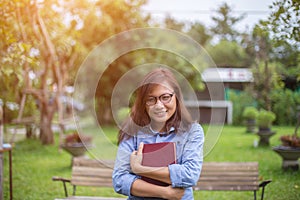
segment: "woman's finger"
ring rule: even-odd
[[[142,155],[144,143],[142,141],[139,145],[137,153],[137,155]]]
[[[137,151],[133,151],[132,154],[133,155],[137,155]]]

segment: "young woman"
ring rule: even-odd
[[[177,81],[171,71],[165,68],[157,68],[145,76],[145,77],[138,89],[135,101],[130,113],[130,117],[119,132],[118,144],[119,144],[113,175],[113,185],[116,192],[126,195],[130,200],[141,199],[154,199],[194,200],[192,186],[196,184],[199,178],[203,161],[203,151],[204,135],[202,127],[197,123],[193,121],[183,102],[182,92]],[[150,167],[142,165],[142,153],[143,145],[149,143],[157,143],[160,142],[175,142],[176,146],[177,162],[166,167]],[[169,184],[169,186],[160,186],[149,183],[141,179],[142,176],[161,181]]]

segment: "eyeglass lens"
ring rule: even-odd
[[[158,97],[150,97],[147,99],[146,104],[152,106],[150,105],[155,105],[157,103],[157,99],[159,99],[161,103],[162,102],[164,104],[169,103],[171,101],[173,94],[170,94],[166,93],[168,94],[163,94]]]

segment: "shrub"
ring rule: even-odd
[[[273,122],[276,118],[276,115],[271,111],[269,111],[262,109],[258,112],[257,119],[256,117],[258,127],[265,128],[270,128]]]
[[[254,120],[255,120],[258,114],[258,110],[254,107],[252,106],[248,106],[247,108],[246,106],[243,112],[243,116],[245,119]]]
[[[233,107],[233,125],[242,125],[244,121],[243,118],[243,111],[246,107],[254,105],[255,101],[251,94],[243,91],[239,91],[230,89],[228,93],[229,100],[232,101]]]
[[[284,89],[279,89],[281,90],[275,90],[271,93],[272,105],[272,110],[276,115],[276,119],[275,123],[279,125],[294,125],[296,122],[297,117],[296,116],[297,107],[300,103],[300,93],[298,92],[294,92],[288,89],[282,90]]]

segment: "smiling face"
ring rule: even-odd
[[[184,104],[182,93],[179,84],[171,70],[158,67],[147,74],[139,85],[135,93],[134,102],[131,108],[130,116],[124,124],[119,134],[118,143],[129,136],[136,134],[144,127],[150,125],[153,130],[160,132],[166,132],[172,130],[176,133],[180,130],[185,130],[189,129],[190,125],[193,121],[187,109]]]
[[[167,121],[168,120],[172,117],[176,110],[176,97],[172,88],[167,82],[164,82],[164,83],[160,85],[156,85],[152,88],[148,94],[146,99],[148,100],[152,100],[153,101],[153,97],[156,98],[156,104],[152,105],[146,105],[146,109],[149,116],[151,120],[151,126],[153,130],[158,131],[166,131],[165,129],[165,125]],[[168,103],[168,98],[172,98],[171,99]]]

